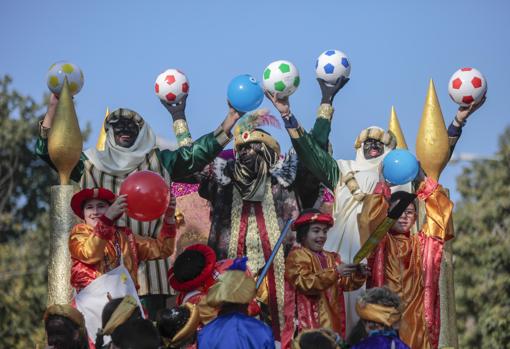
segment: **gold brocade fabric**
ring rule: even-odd
[[[450,223],[453,204],[446,195],[442,187],[438,186],[425,200],[426,216],[426,221],[421,232],[414,234],[398,234],[390,233],[386,234],[384,254],[384,284],[401,297],[403,309],[399,332],[400,338],[410,347],[414,349],[428,349],[433,347],[429,338],[429,331],[426,323],[424,302],[425,296],[425,269],[431,270],[433,265],[424,265],[424,259],[432,256],[422,256],[423,245],[426,238],[433,238],[438,241],[448,240],[452,238],[452,230],[448,228]],[[368,209],[363,211],[358,220],[368,222]],[[371,195],[374,203],[378,200],[382,205],[382,195]],[[423,193],[424,188],[423,184],[416,194]],[[372,219],[377,220],[385,217],[378,217],[374,215]],[[380,210],[380,216],[386,215]],[[437,253],[442,251],[432,251],[429,253]],[[434,308],[428,311],[434,312]]]
[[[360,236],[360,245],[362,246],[367,241],[370,236],[376,229],[384,220],[387,216],[389,205],[383,195],[367,195],[364,200],[363,204],[362,211],[358,216],[358,225]]]
[[[264,256],[254,210],[251,208],[248,218],[248,223],[246,235],[246,255],[248,258],[248,267],[255,273],[264,267],[266,261]],[[266,182],[265,195],[262,204],[263,217],[269,240],[272,250],[277,242],[280,232],[270,181]],[[231,232],[228,251],[228,258],[237,258],[237,246],[239,239],[239,234],[241,227],[241,217],[243,205],[250,203],[244,202],[238,190],[234,188],[233,193],[231,217]],[[280,248],[273,262],[273,268],[275,277],[276,301],[277,299],[280,328],[283,328],[284,322],[283,312],[284,296],[284,279],[285,265],[283,248]]]
[[[356,304],[356,310],[361,319],[371,321],[385,325],[391,327],[397,322],[401,319],[401,312],[394,307],[386,306],[378,304],[366,303],[359,301]]]
[[[428,339],[428,335],[424,315],[423,302],[424,294],[423,281],[421,269],[421,261],[419,240],[417,235],[409,237],[402,234],[397,235],[389,234],[386,244],[386,254],[384,270],[385,282],[387,286],[401,297],[403,310],[402,319],[399,332],[401,339],[412,348],[421,349],[427,349],[432,348]]]
[[[252,301],[256,294],[255,281],[250,275],[250,277],[246,276],[245,272],[240,270],[232,270],[224,273],[208,291],[206,300],[208,305],[215,307],[219,307],[224,303],[248,304]]]
[[[176,239],[159,235],[157,239],[132,234],[136,251],[136,256],[134,256],[125,227],[111,227],[111,229],[116,229],[117,232],[111,240],[105,240],[100,238],[98,234],[94,233],[94,228],[86,224],[82,223],[74,226],[70,234],[69,241],[69,248],[72,258],[93,267],[95,271],[95,276],[89,280],[76,280],[75,276],[79,270],[84,265],[76,265],[73,262],[72,283],[76,288],[76,281],[81,285],[85,285],[104,273],[118,266],[120,262],[120,258],[115,250],[114,239],[117,239],[123,259],[124,264],[130,273],[135,285],[138,285],[137,270],[138,266],[136,262],[168,257],[173,253]]]
[[[337,265],[341,263],[339,255],[333,252],[323,251],[327,266],[323,268],[317,254],[305,248],[301,247],[291,251],[286,260],[285,280],[295,292],[295,301],[297,309],[298,325],[298,331],[304,328],[316,328],[321,327],[333,329],[336,333],[344,333],[345,310],[343,300],[343,291],[355,290],[361,287],[367,279],[363,276],[354,274],[350,277],[340,277],[336,270]],[[286,323],[291,322],[295,314],[289,314],[286,308]]]

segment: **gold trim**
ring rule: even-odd
[[[323,104],[320,105],[317,112],[317,118],[325,119],[326,120],[330,121],[332,118],[334,111],[334,107],[333,109],[332,105],[323,103]]]
[[[220,125],[214,132],[213,134],[219,144],[223,147],[225,146],[229,143],[231,139],[223,129],[224,128]]]
[[[265,144],[269,147],[279,155],[280,155],[280,147],[278,141],[270,135],[266,133],[262,132],[258,130],[251,131],[246,131],[235,137],[234,144],[236,148],[243,144],[253,142],[260,142]]]

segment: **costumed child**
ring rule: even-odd
[[[85,320],[82,313],[69,304],[53,304],[48,307],[45,312],[43,317],[47,340],[48,348],[59,349],[89,349],[87,331],[85,327]]]
[[[220,275],[232,266],[234,259],[226,259],[217,261],[215,251],[209,246],[202,244],[194,244],[186,248],[175,260],[173,267],[168,270],[168,281],[171,287],[179,292],[176,301],[176,305],[184,305],[187,303],[193,304],[198,306],[200,321],[201,325],[207,324],[217,316],[218,308],[209,306],[205,299],[209,290],[217,281]],[[249,315],[256,315],[260,310],[256,302],[252,301],[249,307]],[[251,275],[248,269],[246,275]]]
[[[382,239],[368,261],[372,271],[369,283],[372,287],[387,287],[398,294],[402,301],[402,317],[399,330],[400,338],[412,349],[423,349],[438,348],[440,325],[440,306],[439,279],[444,242],[453,238],[453,232],[450,227],[453,207],[453,202],[449,199],[441,185],[434,179],[427,177],[421,172],[416,181],[421,183],[415,195],[425,204],[425,222],[418,233],[410,234],[417,218],[417,204],[412,200],[390,230]],[[364,200],[371,200],[373,205],[383,209],[379,215],[373,215],[368,205],[363,208],[359,219],[365,221],[371,220],[374,227],[386,217],[387,212],[403,200],[407,201],[415,197],[406,192],[398,191],[388,196],[389,190],[383,181],[376,191]],[[363,233],[370,234],[370,230]]]
[[[138,262],[143,261],[168,257],[173,253],[175,244],[175,227],[173,219],[175,204],[171,203],[166,212],[163,225],[157,239],[133,234],[130,228],[116,226],[115,221],[125,212],[127,205],[126,201],[127,195],[121,195],[117,197],[109,190],[102,188],[82,189],[72,197],[71,206],[75,214],[85,222],[73,226],[69,239],[69,247],[72,259],[71,283],[78,293],[95,279],[101,275],[119,266],[122,257],[124,265],[128,270],[133,281],[137,285]]]
[[[340,349],[349,348],[349,346],[342,340],[338,334],[329,329],[323,328],[318,329],[314,329],[306,330],[302,332],[293,340],[292,345],[292,349],[314,349],[318,348],[325,349]]]
[[[326,242],[328,230],[333,226],[333,217],[329,214],[325,214],[315,209],[303,210],[299,217],[293,222],[292,229],[297,231],[296,240],[302,246],[293,248],[286,259],[285,282],[285,326],[282,338],[282,348],[289,348],[293,338],[304,329],[329,328],[345,337],[345,309],[343,292],[359,289],[366,281],[368,271],[365,265],[342,263],[339,254],[323,250],[324,243]]]
[[[402,315],[400,310],[401,302],[399,296],[387,288],[383,287],[370,289],[358,299],[356,306],[356,310],[369,336],[352,347],[352,349],[370,349],[374,348],[387,349],[410,349],[399,337],[397,330]]]
[[[157,327],[164,344],[164,349],[191,348],[195,348],[196,336],[197,329],[200,323],[200,319],[197,306],[190,303],[186,303],[182,306],[178,306],[168,309],[164,309],[160,314],[157,323]]]
[[[256,284],[254,278],[246,274],[246,266],[247,258],[243,257],[235,260],[231,267],[220,276],[215,284],[211,286],[207,294],[206,301],[209,306],[219,309],[218,316],[204,327],[198,334],[198,349],[221,349],[225,348],[236,349],[275,349],[274,337],[271,328],[263,322],[248,315],[248,307],[256,295]]]
[[[77,294],[74,299],[77,308],[84,314],[87,329],[91,340],[102,326],[101,315],[103,308],[108,301],[107,295],[110,293],[113,297],[123,297],[131,294],[141,308],[141,305],[136,291],[138,287],[138,266],[140,261],[150,260],[169,257],[173,253],[175,244],[175,200],[170,200],[170,204],[165,213],[161,230],[157,238],[144,237],[133,233],[130,228],[117,226],[115,222],[125,211],[127,206],[125,194],[116,197],[114,193],[104,188],[91,188],[81,190],[72,197],[71,206],[75,214],[85,222],[73,226],[69,238],[69,248],[72,260],[71,275],[71,284],[76,290]]]

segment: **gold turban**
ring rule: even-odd
[[[68,304],[55,304],[48,306],[43,316],[44,323],[46,322],[49,316],[54,315],[58,315],[67,318],[79,326],[80,330],[85,334],[85,321],[84,317],[80,311]]]
[[[208,305],[214,307],[219,307],[221,304],[226,303],[249,304],[254,299],[256,292],[256,284],[254,279],[241,270],[227,270],[225,273],[221,275],[216,283],[209,289],[206,300]]]
[[[358,301],[356,304],[356,311],[361,319],[378,323],[391,327],[397,322],[401,319],[401,313],[397,308],[393,307],[370,303],[366,303],[362,301]]]

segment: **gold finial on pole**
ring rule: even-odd
[[[68,185],[70,182],[70,176],[72,171],[78,162],[82,152],[82,146],[83,142],[71,94],[68,85],[67,78],[64,78],[64,84],[59,99],[53,124],[49,133],[48,142],[48,151],[51,159],[57,169],[60,179],[60,185]]]
[[[106,138],[105,123],[107,116],[108,118],[109,113],[109,109],[107,106],[105,115],[100,132],[96,145],[96,149],[99,151],[104,151],[105,147]]]
[[[391,113],[388,128],[388,130],[392,131],[396,138],[397,144],[396,148],[399,149],[408,149],[407,142],[406,144],[405,138],[398,119],[394,106],[392,106],[391,109]]]
[[[447,132],[440,106],[432,79],[431,78],[429,85],[420,125],[416,141],[416,154],[420,162],[421,166],[427,175],[433,179],[438,180],[441,173],[448,161],[449,157],[449,141]]]

